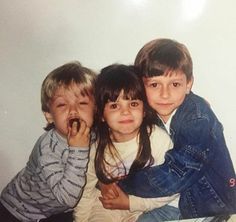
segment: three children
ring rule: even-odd
[[[178,219],[180,214],[182,218],[192,218],[236,213],[236,186],[230,186],[230,181],[236,177],[233,166],[225,141],[222,126],[209,105],[204,99],[194,94],[191,90],[193,82],[192,59],[185,45],[170,39],[156,39],[146,44],[138,53],[135,62],[139,77],[131,66],[113,65],[105,68],[98,77],[95,94],[97,106],[96,125],[97,142],[91,150],[87,176],[87,182],[83,196],[75,210],[75,221],[120,221],[135,220],[139,217],[138,221],[153,221],[160,215],[160,211],[164,209],[171,213],[176,210],[176,214],[171,218],[164,219]],[[0,202],[0,218],[6,222],[10,221],[60,221],[58,217],[54,220],[52,216],[71,210],[77,203],[81,197],[84,185],[91,142],[91,131],[95,107],[93,93],[95,74],[77,62],[66,64],[52,71],[43,82],[41,94],[42,110],[48,122],[45,133],[38,139],[28,161],[27,166],[18,173],[2,192]],[[119,184],[123,191],[114,185],[111,195],[103,189],[106,185],[114,182]],[[168,132],[173,142],[173,150],[171,141],[160,127]],[[146,97],[153,114],[151,120]],[[102,197],[96,186],[99,180]],[[155,122],[157,126],[153,127],[151,121]],[[177,206],[175,200],[179,200]],[[112,211],[107,209],[118,209]],[[145,95],[142,81],[145,88]],[[124,191],[131,195],[126,195]]]

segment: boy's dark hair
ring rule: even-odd
[[[93,96],[93,93],[96,75],[93,71],[87,68],[82,66],[78,61],[73,61],[75,62],[70,62],[63,65],[55,69],[48,74],[44,80],[41,87],[41,108],[43,112],[50,112],[50,104],[53,97],[57,89],[61,87],[68,88],[70,87],[72,83],[79,84],[81,87],[81,93],[84,97],[85,95],[92,96]],[[50,122],[44,129],[48,131],[49,130],[53,128],[54,128],[54,124]]]
[[[150,77],[163,75],[167,74],[170,70],[180,70],[186,75],[187,81],[191,80],[193,75],[192,70],[193,69],[192,60],[189,52],[186,46],[174,40],[168,39],[156,39],[151,41],[144,45],[138,53],[135,60],[135,66],[137,69],[140,77]]]
[[[151,154],[151,150],[149,137],[151,132],[151,119],[149,119],[149,114],[147,101],[143,84],[140,80],[135,71],[133,66],[129,66],[117,64],[113,64],[101,70],[101,73],[97,77],[95,85],[95,99],[97,107],[97,114],[95,118],[95,125],[97,136],[98,141],[98,145],[96,154],[95,159],[95,167],[97,176],[100,181],[104,183],[110,183],[118,180],[112,176],[106,169],[106,165],[109,164],[105,159],[105,153],[109,153],[115,161],[122,161],[110,137],[109,127],[103,119],[104,108],[107,102],[112,101],[116,101],[123,89],[124,99],[138,99],[143,101],[144,106],[145,116],[141,125],[139,135],[139,147],[136,158],[133,163],[130,169],[129,174],[130,174],[139,169],[144,167],[147,163],[149,165],[153,164],[153,158]],[[126,170],[124,164],[123,164],[125,172]]]

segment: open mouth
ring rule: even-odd
[[[71,128],[72,128],[73,123],[76,122],[77,122],[77,131],[79,131],[80,125],[80,119],[78,118],[71,118],[73,119],[69,119],[68,123]]]

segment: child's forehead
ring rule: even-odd
[[[87,89],[86,88],[86,87],[80,84],[74,84],[76,83],[72,84],[71,84],[67,86],[68,85],[61,85],[57,87],[54,93],[54,97],[57,96],[64,96],[68,95],[73,94],[78,97],[82,96],[85,97],[89,97],[88,93],[86,93],[84,92],[89,90]]]
[[[186,78],[186,74],[182,71],[177,69],[178,70],[168,69],[170,70],[166,70],[163,74],[159,75],[149,76],[143,78],[147,81],[155,79],[164,79],[162,78],[174,79],[179,78],[184,79]]]
[[[171,70],[167,70],[163,75],[163,76],[170,77],[182,77],[186,76],[184,72],[183,71],[178,69],[174,70],[170,69]]]

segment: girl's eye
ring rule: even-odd
[[[129,104],[133,107],[136,107],[140,104],[138,102],[134,101]]]
[[[116,109],[118,107],[117,104],[113,103],[114,104],[110,104],[109,108],[110,106],[110,109]]]

